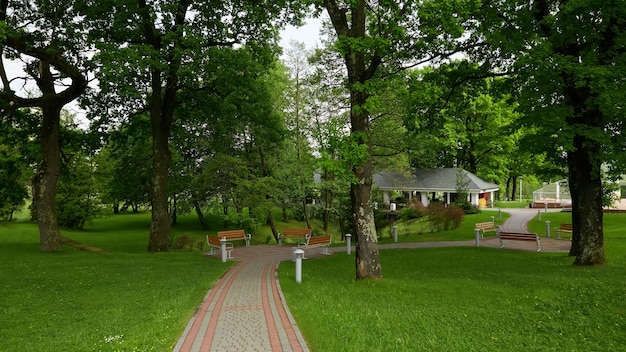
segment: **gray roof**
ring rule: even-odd
[[[458,191],[457,178],[460,174],[463,179],[463,189],[471,192],[478,193],[495,191],[499,190],[499,185],[485,181],[468,171],[457,168],[439,168],[437,169],[419,169],[409,174],[402,174],[398,172],[388,171],[376,172],[373,176],[374,186],[383,190],[405,190],[431,192],[454,192]]]

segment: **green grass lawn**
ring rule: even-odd
[[[338,253],[330,257],[304,261],[302,284],[296,284],[294,278],[294,263],[281,262],[279,274],[280,283],[290,308],[312,351],[614,351],[623,349],[626,343],[626,233],[624,226],[626,214],[605,214],[607,265],[602,267],[577,267],[572,265],[573,259],[562,253],[536,253],[487,248],[441,248],[380,251],[384,279],[379,281],[355,281],[354,255]],[[559,222],[562,213],[549,213],[554,224]],[[465,222],[470,223],[479,222],[470,217]],[[538,227],[546,225],[537,221]]]
[[[290,308],[312,351],[616,351],[626,345],[626,235],[624,214],[605,214],[607,266],[601,267],[573,267],[573,259],[564,254],[524,252],[487,248],[441,248],[380,251],[384,279],[380,281],[355,281],[354,255],[341,254],[303,262],[303,284],[295,284],[293,262],[280,264],[279,278]],[[63,235],[77,241],[108,250],[111,254],[87,252],[65,246],[63,253],[45,254],[39,252],[37,227],[27,222],[0,223],[0,279],[3,284],[0,299],[0,351],[170,351],[209,288],[233,264],[202,256],[198,248],[154,254],[146,253],[150,214],[132,214],[105,218],[88,225],[85,232],[63,231]],[[413,232],[410,224],[399,224],[399,241],[473,240],[473,223],[488,221],[493,215],[498,225],[508,216],[496,210],[466,217],[460,228],[439,233]],[[201,242],[206,234],[218,230],[201,230],[193,216],[179,218],[180,223],[171,230],[177,236],[189,236]],[[531,229],[543,235],[546,219],[555,227],[561,222],[572,222],[570,213],[546,213],[541,220],[531,221]],[[264,227],[254,234],[254,243],[264,243],[271,231]],[[278,224],[279,228],[305,226],[292,222]],[[380,242],[393,241],[387,234]]]
[[[379,243],[393,243],[393,226],[397,226],[398,242],[402,243],[407,242],[453,241],[465,241],[474,239],[474,223],[491,221],[492,216],[496,225],[501,225],[510,215],[504,211],[500,212],[496,209],[487,209],[478,214],[466,215],[458,228],[451,230],[436,232],[431,232],[430,227],[426,218],[406,221],[399,221],[393,225],[382,228],[378,230]]]
[[[63,232],[63,235],[87,244],[104,248],[113,253],[107,254],[82,251],[67,246],[62,253],[45,254],[39,252],[38,231],[34,224],[20,222],[0,223],[0,281],[2,285],[0,300],[0,351],[170,351],[208,290],[232,263],[223,263],[217,259],[204,257],[199,250],[152,254],[146,253],[150,216],[142,214],[117,216],[95,222],[84,232]]]

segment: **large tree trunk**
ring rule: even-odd
[[[170,220],[168,210],[168,177],[170,161],[170,154],[168,145],[169,133],[169,129],[163,128],[161,121],[161,113],[153,117],[152,125],[153,141],[153,148],[152,193],[152,213],[150,235],[148,247],[148,251],[155,252],[168,251],[169,240]]]
[[[377,53],[366,56],[364,49],[352,44],[366,39],[367,3],[362,0],[350,2],[350,24],[346,15],[346,9],[339,5],[337,1],[324,0],[324,4],[338,37],[342,40],[350,39],[355,41],[345,41],[343,56],[348,75],[348,87],[350,91],[350,116],[352,141],[360,147],[365,146],[367,156],[359,155],[354,157],[356,162],[353,168],[353,173],[356,179],[351,187],[351,199],[353,215],[353,231],[356,238],[356,279],[372,278],[377,279],[382,277],[377,238],[371,199],[372,183],[372,168],[371,145],[369,140],[370,126],[370,115],[366,108],[366,103],[369,97],[364,88],[369,80],[373,78],[382,59]],[[354,153],[363,153],[361,148],[355,148]]]
[[[356,138],[359,145],[366,145],[368,156],[364,164],[355,166],[353,170],[356,181],[351,186],[351,199],[353,214],[353,231],[356,236],[356,279],[372,278],[377,279],[382,278],[382,271],[379,256],[379,249],[372,202],[373,166],[371,155],[371,146],[368,137],[370,129],[369,113],[361,108],[367,100],[367,94],[360,92],[352,92],[351,125],[351,135]]]
[[[572,199],[572,222],[573,226],[572,245],[569,255],[576,256],[574,264],[581,265],[605,264],[603,226],[602,191],[602,185],[600,167],[600,149],[597,144],[579,135],[575,140],[574,145],[576,149],[568,154],[569,178],[570,191]]]
[[[512,177],[512,179],[511,196],[510,200],[514,202],[517,198],[517,187],[518,181],[517,183],[518,178],[519,177],[516,176]]]
[[[62,246],[55,204],[56,189],[60,170],[60,147],[59,143],[60,123],[59,125],[61,107],[49,104],[42,107],[43,113],[43,121],[40,132],[40,137],[42,156],[42,161],[38,170],[33,179],[33,192],[35,219],[39,228],[40,238],[40,250],[43,252],[56,252],[62,250]]]
[[[161,95],[161,72],[155,70],[152,74],[152,91],[150,104],[151,112],[151,122],[153,157],[152,172],[152,213],[150,234],[148,246],[148,251],[153,252],[168,251],[169,243],[170,219],[168,209],[168,181],[171,156],[168,144],[169,140],[175,102],[177,79],[175,75],[169,75],[167,82],[164,96]]]

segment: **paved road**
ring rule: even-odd
[[[250,246],[233,249],[233,256],[239,263],[230,269],[210,290],[180,338],[173,351],[177,352],[200,351],[220,352],[271,351],[309,351],[305,341],[288,309],[283,298],[276,275],[278,264],[282,261],[291,259],[291,248],[287,246],[265,245]],[[529,209],[505,209],[513,215],[502,225],[506,231],[527,232],[527,222],[537,214],[537,210]],[[475,240],[455,242],[404,243],[380,245],[380,249],[441,247],[446,246],[475,246]],[[570,241],[541,238],[542,251],[554,251],[565,252],[569,251]],[[537,248],[533,242],[519,241],[507,241],[504,248],[533,251]],[[480,241],[480,246],[493,247],[500,247],[500,241],[492,235]],[[319,256],[319,249],[306,254],[308,258]],[[332,248],[337,252],[345,248]]]

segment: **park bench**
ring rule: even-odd
[[[497,234],[500,230],[500,226],[496,226],[493,222],[482,222],[480,223],[475,223],[475,230],[479,230],[481,234],[481,238],[484,238],[484,233],[487,232],[494,232]]]
[[[305,228],[284,228],[278,235],[278,245],[282,245],[284,239],[293,239],[300,240],[299,243],[305,241],[311,234],[311,229]]]
[[[213,255],[216,252],[221,250],[221,238],[216,235],[207,235],[207,243],[209,247],[209,251],[210,249],[209,255]],[[226,242],[225,245],[227,253],[227,258],[232,259],[232,254],[233,244],[230,242]]]
[[[244,230],[229,230],[225,231],[220,231],[216,234],[220,239],[225,237],[227,241],[244,240],[247,246],[251,245],[250,244],[251,236],[250,234],[246,234]]]
[[[572,234],[573,230],[573,226],[572,224],[562,223],[559,227],[555,227],[555,231],[557,235],[557,239],[560,239],[561,237],[561,233],[567,233]]]
[[[536,242],[538,252],[541,250],[540,245],[540,239],[538,235],[534,233],[529,233],[509,232],[499,232],[499,236],[501,247],[502,249],[504,246],[503,240],[507,240],[530,241]]]
[[[318,236],[308,236],[305,243],[297,245],[305,250],[305,251],[309,249],[316,248],[323,248],[321,253],[326,255],[330,255],[328,248],[331,243],[332,239],[332,235],[322,235]]]

